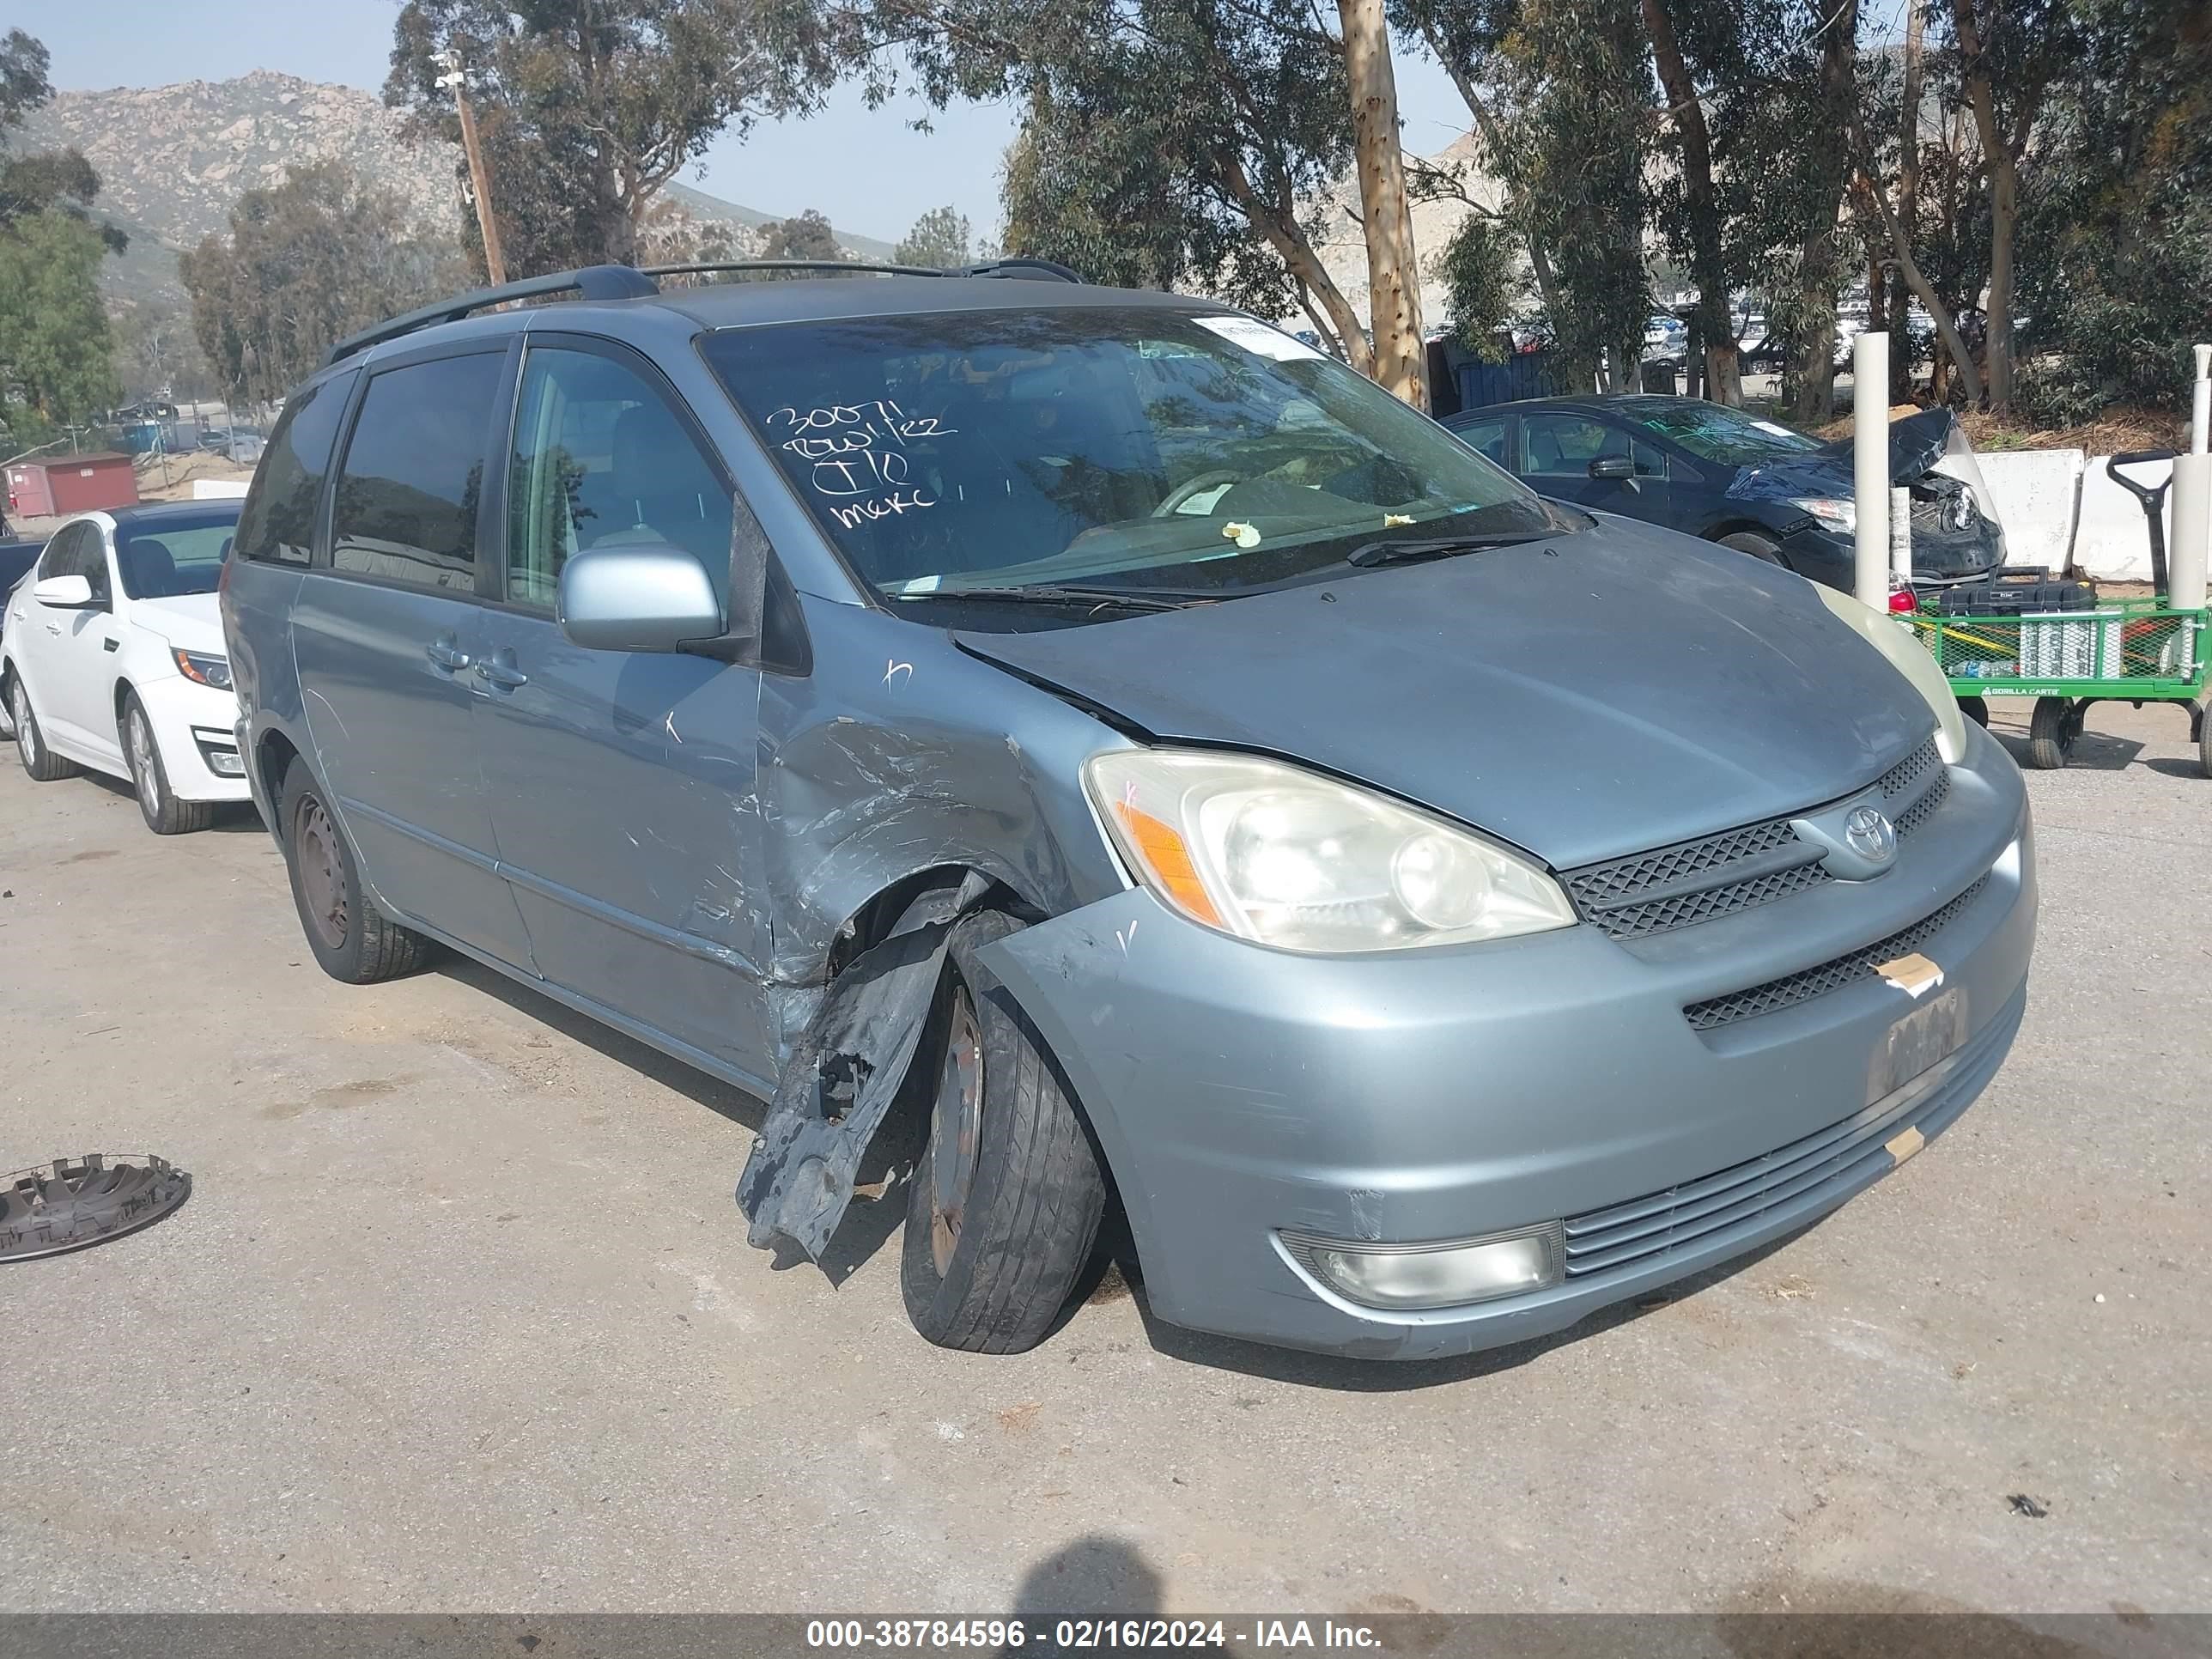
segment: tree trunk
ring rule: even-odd
[[[1963,64],[1963,82],[1990,180],[1991,215],[1985,345],[1986,391],[1990,408],[2003,409],[2012,392],[2014,243],[2018,216],[2016,154],[1997,127],[1991,79],[1983,58],[1972,0],[1953,0],[1954,21]]]
[[[1298,223],[1294,204],[1272,204],[1254,186],[1235,152],[1218,149],[1211,157],[1222,189],[1242,213],[1283,259],[1291,276],[1316,300],[1326,313],[1351,367],[1372,377],[1371,357],[1358,313],[1333,280]]]
[[[1693,83],[1662,0],[1640,0],[1640,9],[1653,49],[1655,62],[1680,141],[1685,207],[1690,221],[1692,274],[1698,289],[1698,309],[1705,358],[1707,399],[1738,406],[1742,402],[1738,348],[1729,305],[1729,287],[1717,195],[1714,188],[1710,134]]]
[[[1373,376],[1380,385],[1417,409],[1426,409],[1425,351],[1420,314],[1419,279],[1398,126],[1398,107],[1383,0],[1339,0],[1370,280],[1370,303],[1375,341]]]
[[[1920,167],[1920,113],[1923,102],[1925,9],[1920,0],[1907,0],[1903,69],[1898,215],[1909,239],[1917,232]],[[1893,277],[1894,295],[1890,393],[1893,403],[1911,401],[1914,366],[1907,290],[1901,270]]]
[[[1472,116],[1507,194],[1509,210],[1516,210],[1516,188],[1503,172],[1510,152],[1504,132],[1467,67],[1448,52],[1437,32],[1430,27],[1423,32],[1432,54],[1446,64],[1455,86]],[[1525,215],[1511,210],[1508,219],[1523,239],[1541,304],[1548,319],[1560,315],[1556,281],[1546,240],[1527,225]]]
[[[1801,418],[1824,423],[1832,414],[1833,356],[1836,339],[1837,221],[1850,167],[1848,146],[1837,145],[1833,167],[1821,175],[1820,184],[1826,198],[1821,222],[1801,250],[1801,315],[1817,315],[1820,322],[1800,344],[1797,405]],[[1858,0],[1843,0],[1826,23],[1820,67],[1821,126],[1824,131],[1838,134],[1848,127],[1856,102]]]
[[[1913,258],[1906,235],[1878,184],[1862,171],[1856,181],[1862,195],[1875,207],[1891,240],[1898,269],[1936,326],[1946,351],[1957,371],[1970,404],[1980,400],[1979,376],[1950,311]],[[1866,391],[1855,386],[1855,400]]]

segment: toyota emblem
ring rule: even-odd
[[[1896,834],[1892,822],[1881,811],[1871,806],[1862,806],[1850,812],[1844,823],[1844,841],[1851,851],[1875,866],[1887,865],[1895,854]]]

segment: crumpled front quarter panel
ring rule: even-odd
[[[1087,755],[1125,740],[1066,703],[966,654],[945,634],[866,609],[804,597],[815,660],[809,677],[763,677],[759,781],[764,873],[773,913],[772,981],[787,987],[818,986],[837,933],[869,900],[907,878],[928,870],[965,866],[992,877],[1045,915],[1066,911],[1122,886],[1081,791],[1079,768]]]

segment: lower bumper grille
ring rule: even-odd
[[[1686,1007],[1684,1015],[1694,1030],[1705,1030],[1791,1006],[1866,977],[1875,965],[1911,951],[1935,935],[1980,894],[1989,879],[1985,875],[1942,907],[1917,922],[1869,945],[1802,971]]]
[[[1903,1103],[1877,1102],[1850,1117],[1766,1154],[1692,1182],[1565,1221],[1566,1270],[1569,1279],[1659,1258],[1726,1230],[1741,1225],[1842,1177],[1853,1180],[1850,1191],[1896,1164],[1887,1144],[1911,1127],[1931,1139],[1957,1116],[1987,1083],[2007,1049],[2024,1010],[2024,993],[1954,1055],[1948,1073],[1929,1092]]]

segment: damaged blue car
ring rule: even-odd
[[[2020,775],[1905,632],[1844,595],[1661,529],[1546,500],[1358,374],[1264,323],[1211,301],[1084,286],[1055,267],[1012,260],[959,272],[597,268],[456,298],[349,339],[289,402],[251,486],[222,596],[243,754],[318,963],[350,983],[411,971],[442,947],[479,960],[767,1102],[737,1193],[754,1243],[823,1257],[853,1201],[903,1206],[902,1293],[916,1329],[939,1345],[1004,1352],[1042,1341],[1079,1290],[1118,1210],[1153,1314],[1205,1331],[1373,1358],[1455,1354],[1540,1335],[1801,1228],[1897,1167],[1963,1113],[2001,1066],[2021,1019],[2037,909],[2031,827]],[[915,1149],[878,1182],[861,1163],[888,1124]]]

